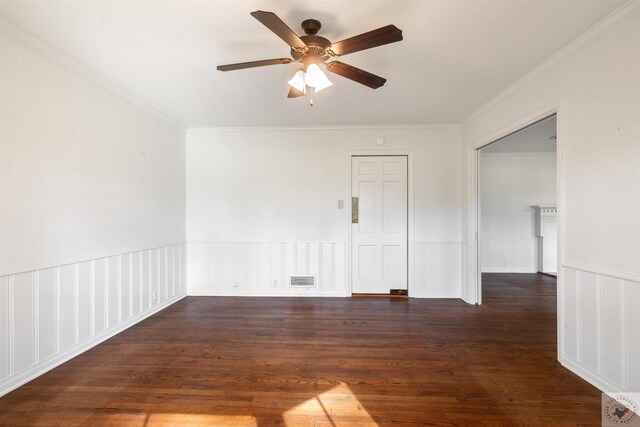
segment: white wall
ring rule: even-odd
[[[336,128],[316,129],[191,129],[187,135],[187,236],[189,243],[189,292],[201,294],[292,294],[292,290],[282,286],[288,275],[325,269],[324,277],[334,277],[304,294],[339,295],[351,294],[348,288],[348,261],[350,176],[349,171],[350,151],[374,154],[393,153],[397,150],[408,150],[413,167],[413,231],[416,282],[412,288],[415,295],[437,294],[459,296],[460,234],[460,157],[459,131],[456,126],[427,127]],[[378,148],[374,139],[384,137],[387,144]],[[338,200],[345,200],[345,210],[337,209]]]
[[[537,260],[537,242],[535,230],[535,211],[531,206],[535,205],[556,206],[556,153],[482,153],[480,161],[481,235],[481,272],[501,272],[534,273],[538,271]]]
[[[185,162],[184,131],[102,83],[100,78],[7,23],[1,20],[0,60],[0,395],[114,334],[184,295],[185,185]]]
[[[551,60],[544,64],[463,123],[464,207],[465,265],[464,297],[469,301],[476,301],[473,239],[474,233],[473,160],[472,149],[550,110],[557,108],[561,190],[559,196],[559,211],[564,243],[561,247],[559,326],[559,358],[562,363],[602,389],[629,392],[640,392],[640,330],[637,326],[640,301],[637,297],[640,281],[640,2],[634,1]]]
[[[1,204],[0,274],[4,274],[92,258],[147,247],[154,247],[182,241],[184,237],[184,167],[184,131],[139,108],[100,85],[80,76],[79,68],[64,66],[59,58],[49,54],[34,41],[3,25],[2,41],[1,108],[1,171],[0,192]]]

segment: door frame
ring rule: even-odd
[[[479,235],[480,225],[479,168],[479,150],[484,147],[498,140],[551,116],[556,115],[556,156],[558,225],[557,296],[557,355],[559,361],[562,350],[564,314],[563,308],[564,290],[563,270],[564,262],[565,223],[564,190],[565,182],[563,156],[563,147],[565,135],[564,125],[565,115],[564,102],[563,98],[559,98],[532,111],[526,115],[515,119],[502,128],[472,142],[463,150],[467,150],[468,192],[468,225],[467,232],[468,252],[465,264],[466,274],[466,291],[465,302],[478,305],[482,303],[482,288],[480,254],[480,240]]]
[[[407,288],[408,296],[412,297],[413,279],[413,250],[414,240],[413,236],[414,218],[413,185],[413,150],[393,149],[364,149],[362,150],[347,150],[346,153],[347,172],[346,177],[346,188],[345,219],[346,228],[348,237],[346,249],[348,253],[346,270],[347,278],[347,296],[351,297],[353,292],[353,281],[352,268],[353,264],[352,255],[352,235],[351,212],[352,206],[351,202],[352,180],[352,158],[366,156],[407,156]]]

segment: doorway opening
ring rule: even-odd
[[[558,202],[557,117],[553,114],[478,149],[478,188],[478,301],[485,299],[483,282],[491,283],[493,294],[498,286],[512,283],[516,286],[553,286],[554,295],[559,261]]]
[[[352,155],[351,160],[351,279],[352,295],[391,295],[406,297],[408,292],[409,251],[408,232],[409,225],[408,208],[409,185],[408,178],[408,155]]]

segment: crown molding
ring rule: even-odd
[[[113,83],[95,71],[64,53],[36,36],[10,21],[4,17],[0,15],[0,34],[8,36],[41,54],[51,61],[75,73],[84,79],[102,88],[143,111],[157,118],[166,124],[182,132],[186,132],[187,127],[151,106]]]
[[[481,152],[481,157],[488,157],[511,156],[534,157],[556,157],[557,155],[556,151],[550,152],[551,151],[541,152]]]
[[[452,123],[446,123],[442,124],[414,124],[360,125],[328,125],[306,126],[250,126],[228,127],[218,127],[214,126],[208,127],[192,127],[188,128],[187,132],[215,131],[227,132],[248,131],[297,131],[320,130],[410,130],[433,129],[452,129],[459,130],[461,125]]]
[[[518,89],[530,80],[534,78],[545,70],[571,55],[582,48],[588,43],[613,29],[619,24],[632,15],[640,6],[640,0],[630,0],[619,8],[562,48],[526,74],[469,115],[459,123],[462,127],[479,116],[500,102]]]

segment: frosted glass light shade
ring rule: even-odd
[[[332,84],[317,64],[311,64],[307,67],[307,71],[305,76],[306,84],[309,86],[314,87],[315,91],[316,92],[320,91],[332,85]]]
[[[305,92],[305,73],[301,70],[299,70],[293,77],[292,79],[288,81],[288,84],[298,90],[302,92]]]

